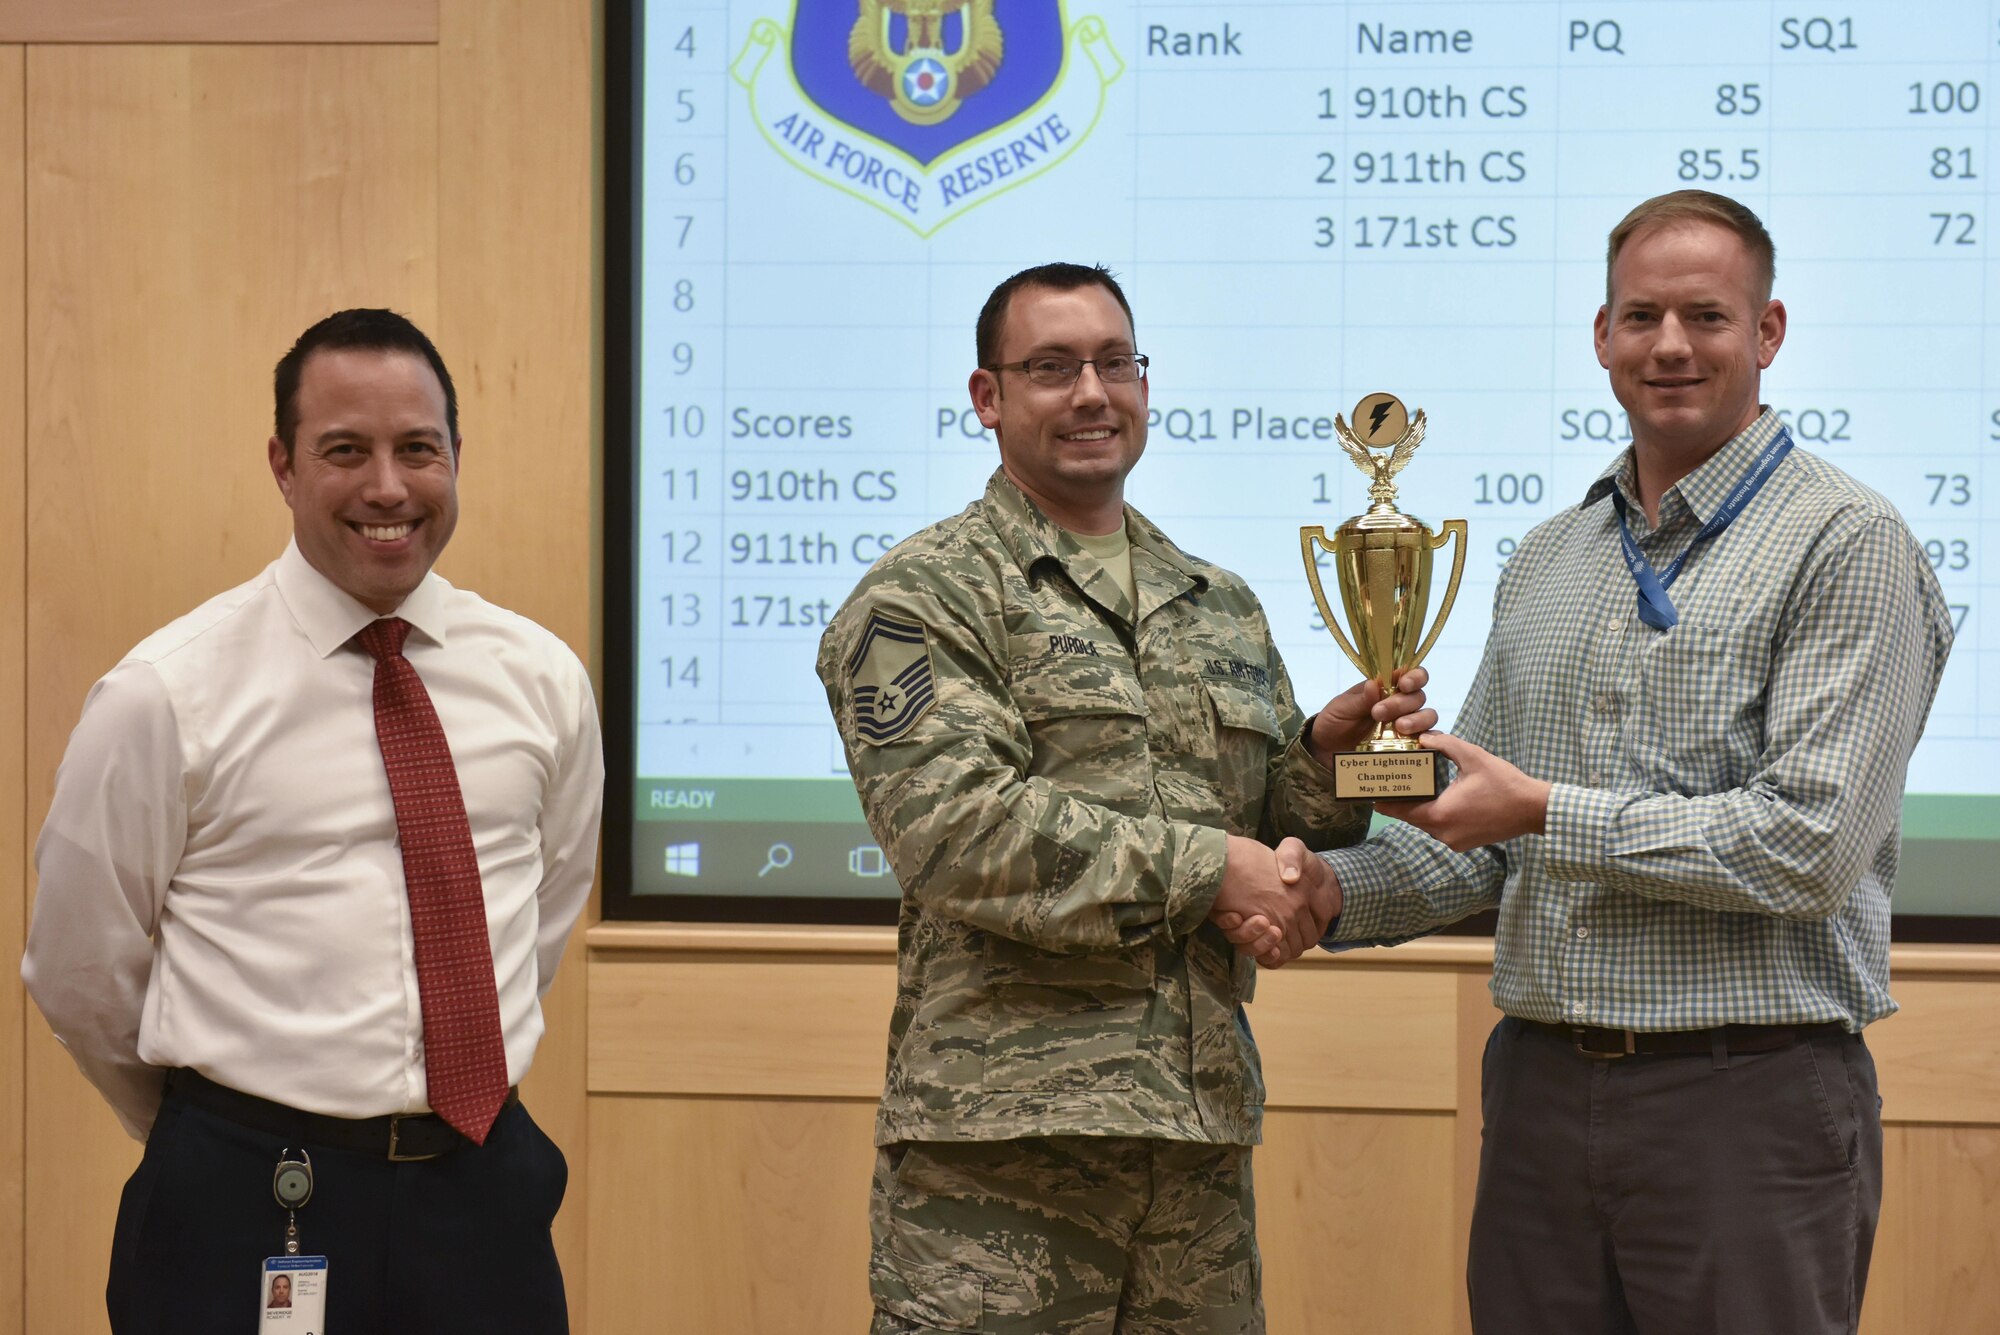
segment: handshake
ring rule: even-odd
[[[1340,910],[1341,896],[1337,878],[1325,862],[1294,837],[1285,838],[1274,851],[1254,839],[1230,835],[1222,886],[1208,915],[1241,953],[1254,957],[1263,967],[1276,968],[1298,957],[1320,940]]]
[[[1209,916],[1241,953],[1252,956],[1265,967],[1276,968],[1298,957],[1319,940],[1341,908],[1340,886],[1332,870],[1299,839],[1287,837],[1273,850],[1252,838],[1230,835],[1222,885]],[[1363,681],[1331,700],[1309,723],[1305,743],[1321,764],[1329,764],[1332,753],[1357,747],[1378,725],[1388,725],[1405,737],[1415,737],[1436,726],[1439,716],[1426,704],[1427,671],[1415,666],[1402,672],[1387,695],[1374,681]]]

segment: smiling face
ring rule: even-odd
[[[979,420],[997,436],[1004,472],[1058,524],[1078,533],[1112,533],[1122,521],[1122,483],[1145,449],[1148,380],[1106,385],[1086,366],[1071,385],[1059,388],[1035,386],[1018,370],[975,370],[968,385]],[[1010,297],[994,361],[1005,367],[1045,353],[1090,359],[1134,351],[1132,324],[1114,296],[1100,284],[1065,290],[1026,285]]]
[[[1629,416],[1636,453],[1684,464],[1669,483],[1697,465],[1759,415],[1760,371],[1770,365],[1784,339],[1786,320],[1783,304],[1763,298],[1755,262],[1740,238],[1725,227],[1702,221],[1665,221],[1628,239],[1610,270],[1610,302],[1596,315],[1595,344],[1599,362],[1609,371],[1612,390]]]
[[[378,614],[391,614],[429,571],[455,529],[457,450],[448,435],[444,389],[426,361],[414,353],[332,348],[312,354],[302,368],[296,399],[298,422],[291,451],[277,435],[268,441],[269,464],[294,518],[294,536],[305,559],[327,579]]]

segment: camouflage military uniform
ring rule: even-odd
[[[980,501],[900,545],[867,574],[824,635],[818,663],[871,828],[903,885],[896,1001],[876,1137],[887,1165],[902,1142],[990,1142],[1042,1137],[1124,1137],[1246,1147],[1259,1141],[1264,1086],[1241,1004],[1250,999],[1256,970],[1206,921],[1224,869],[1227,832],[1272,842],[1291,834],[1320,849],[1359,839],[1368,811],[1333,800],[1329,773],[1303,747],[1301,717],[1258,601],[1234,575],[1182,553],[1136,511],[1125,511],[1139,605],[1135,612],[1111,575],[997,471]],[[909,1256],[877,1213],[876,1298],[881,1308]],[[916,1307],[878,1330],[930,1330]],[[878,1172],[877,1204],[896,1184]]]

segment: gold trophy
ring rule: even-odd
[[[1466,520],[1446,520],[1438,533],[1396,509],[1394,476],[1406,465],[1423,438],[1427,422],[1421,409],[1411,421],[1403,404],[1394,395],[1379,393],[1365,397],[1354,407],[1355,430],[1336,414],[1335,423],[1339,443],[1370,480],[1370,509],[1340,525],[1330,540],[1319,524],[1300,528],[1301,549],[1310,586],[1326,627],[1359,670],[1392,694],[1396,676],[1421,662],[1435,642],[1454,603],[1467,553]],[[1438,755],[1383,723],[1357,750],[1334,755],[1335,793],[1341,800],[1416,799],[1434,798],[1442,787]],[[1427,634],[1422,629],[1430,599],[1433,553],[1457,533],[1452,571],[1438,613]],[[1332,612],[1320,581],[1318,549],[1331,552],[1352,641]]]

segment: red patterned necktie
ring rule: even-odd
[[[482,1145],[508,1093],[507,1068],[481,883],[469,823],[449,745],[423,681],[401,651],[411,627],[401,618],[384,618],[363,629],[356,638],[376,660],[373,689],[376,728],[395,809],[411,915],[422,1015],[429,1104],[440,1117],[475,1143]]]

